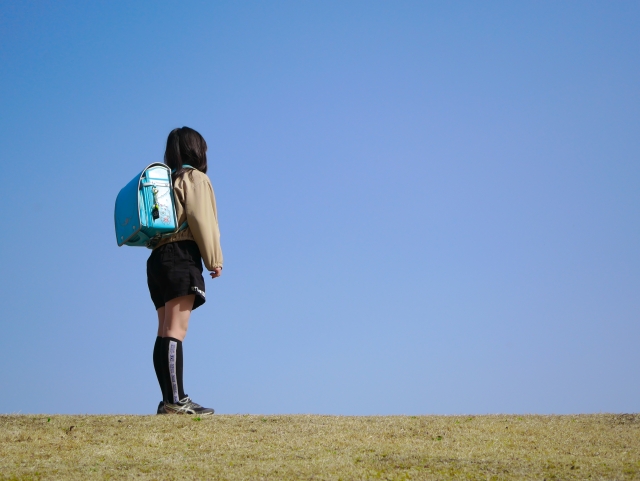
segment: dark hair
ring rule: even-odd
[[[187,164],[204,173],[207,173],[207,156],[206,158],[207,145],[203,137],[196,131],[188,127],[183,127],[172,130],[168,136],[164,159],[165,164],[173,171],[172,177],[174,181],[179,176],[188,170],[183,168],[183,165]]]

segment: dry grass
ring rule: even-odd
[[[50,416],[0,415],[0,480],[55,479],[333,479],[608,479],[640,479],[640,414],[615,415],[600,414],[568,416],[433,416],[403,417],[263,416],[218,416],[203,420],[181,416]]]

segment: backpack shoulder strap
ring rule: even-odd
[[[195,170],[195,168],[188,164],[183,164],[183,168],[191,169]],[[175,173],[176,169],[172,169],[171,172],[172,174]]]

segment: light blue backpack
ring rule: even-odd
[[[174,196],[170,168],[162,163],[153,163],[148,166],[131,180],[119,193],[116,200],[114,216],[116,237],[118,246],[124,245],[154,247],[160,239],[167,237],[186,228],[186,222],[179,226],[177,224]],[[185,164],[184,168],[193,168]]]

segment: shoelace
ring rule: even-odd
[[[202,408],[202,406],[194,402],[188,396],[179,402],[182,404],[183,403],[191,405],[191,407],[195,409]]]

